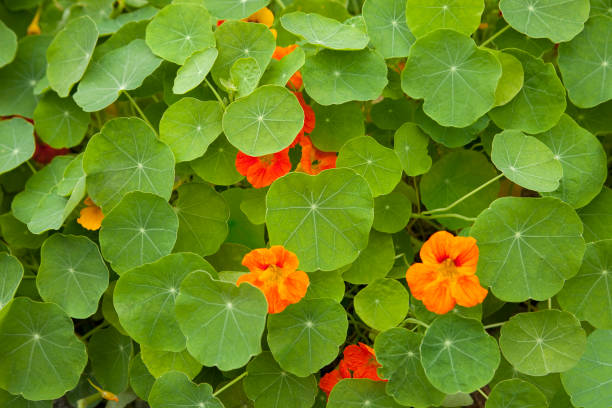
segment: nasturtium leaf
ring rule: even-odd
[[[413,44],[402,75],[402,89],[411,97],[424,99],[423,111],[442,126],[466,127],[470,125],[492,108],[495,102],[495,90],[502,73],[501,64],[495,56],[488,52],[477,48],[473,40],[466,35],[452,30],[444,29],[435,31],[419,39]],[[453,49],[453,54],[447,51]]]
[[[193,271],[183,281],[176,303],[176,318],[187,340],[187,349],[202,365],[215,366],[225,371],[241,367],[247,363],[251,357],[261,352],[261,339],[264,329],[267,312],[267,302],[262,292],[249,284],[238,285],[214,280],[206,271]]]
[[[200,384],[196,384],[190,381],[187,375],[183,373],[174,371],[166,373],[157,379],[150,391],[148,401],[152,408],[170,408],[174,407],[195,408],[223,408],[223,404],[218,399],[213,396],[213,390],[210,384],[204,383]]]
[[[80,375],[88,362],[84,344],[75,335],[72,321],[56,304],[35,302],[27,298],[18,297],[14,299],[0,311],[0,386],[13,394],[21,394],[25,399],[33,400],[54,399],[60,397],[77,385]]]
[[[23,266],[21,264],[18,259],[5,252],[0,252],[0,310],[12,299],[22,279],[24,272]]]
[[[12,62],[16,55],[18,43],[17,42],[17,36],[4,22],[0,21],[0,41],[3,45],[2,49],[0,49],[0,68]]]
[[[46,74],[51,88],[56,91],[59,96],[63,98],[68,96],[73,85],[81,79],[87,68],[91,59],[98,37],[98,31],[95,23],[89,16],[83,16],[72,20],[57,34],[47,49],[47,60],[48,62]]]
[[[611,0],[590,0],[590,16],[592,17],[598,15],[605,15],[612,16],[612,4]]]
[[[380,232],[391,233],[395,233],[401,231],[406,226],[410,219],[412,212],[412,204],[409,198],[399,192],[395,191],[385,195],[377,197],[374,202],[374,215],[373,228]]]
[[[246,189],[240,188],[230,188],[221,193],[224,199],[229,206],[230,210],[230,217],[228,222],[229,228],[229,233],[225,242],[239,243],[249,248],[258,248],[265,247],[266,243],[264,237],[264,224],[257,225],[251,222],[240,207],[246,195]],[[238,269],[234,268],[227,268],[224,270],[242,270],[242,268]]]
[[[305,89],[316,102],[322,105],[340,104],[354,100],[364,101],[378,98],[387,84],[387,68],[383,58],[378,54],[370,50],[348,51],[323,50],[315,55],[307,57],[302,72]]]
[[[230,69],[230,82],[227,86],[236,91],[236,97],[243,97],[248,95],[254,91],[257,86],[262,75],[262,71],[260,68],[256,59],[252,57],[247,57],[243,58],[240,58],[233,63]]]
[[[573,405],[588,408],[607,408],[612,398],[612,357],[612,350],[610,347],[612,340],[612,330],[596,330],[588,336],[587,341],[586,350],[577,365],[570,370],[561,374],[561,380],[565,389],[570,396]]]
[[[490,121],[487,115],[481,117],[471,125],[463,128],[449,127],[442,126],[432,119],[420,108],[415,111],[414,122],[428,135],[436,142],[440,143],[447,147],[452,148],[460,147],[465,145],[477,138],[479,134],[487,127]]]
[[[37,235],[33,234],[28,230],[26,225],[14,217],[12,213],[8,212],[0,216],[0,228],[2,232],[2,238],[9,244],[11,248],[25,248],[34,249],[39,248],[47,237],[47,233]]]
[[[240,210],[246,215],[250,222],[256,225],[263,224],[265,223],[266,204],[265,202],[267,193],[267,188],[261,188],[259,189],[248,189],[244,191],[243,198],[240,204]]]
[[[117,283],[114,293],[114,304],[122,325],[134,340],[144,345],[160,350],[179,352],[185,349],[186,342],[185,337],[181,332],[174,314],[174,305],[179,292],[179,288],[184,278],[191,272],[197,270],[204,270],[216,275],[210,264],[197,255],[190,253],[178,253],[165,256],[156,262],[144,265],[130,270],[121,276]]]
[[[370,407],[379,408],[400,408],[403,406],[397,403],[394,399],[385,393],[385,383],[368,379],[343,379],[333,387],[328,400],[327,408],[366,408]]]
[[[494,136],[493,140],[491,158],[496,167],[503,172],[504,176],[513,182],[525,188],[536,191],[549,192],[556,190],[559,186],[559,181],[564,173],[561,164],[547,145],[534,137],[525,135],[517,130],[506,130]]]
[[[372,43],[378,52],[385,58],[389,58],[404,57],[408,55],[411,46],[415,39],[414,36],[406,24],[406,1],[402,0],[367,0],[363,5],[363,16],[368,34]]]
[[[248,397],[253,400],[256,408],[278,408],[282,407],[303,408],[310,408],[314,403],[318,389],[316,380],[312,375],[302,378],[298,377],[283,370],[274,359],[270,352],[264,352],[251,361],[247,367],[248,374],[243,381],[245,391]]]
[[[364,116],[360,106],[357,102],[348,102],[344,104],[325,106],[313,103],[312,106],[316,119],[316,126],[310,134],[311,139],[314,145],[319,149],[325,151],[339,151],[343,144],[348,140],[354,137],[364,136],[365,132],[364,120]]]
[[[320,271],[308,273],[309,279],[310,280],[307,292],[304,299],[311,299],[328,298],[336,301],[337,302],[341,302],[344,297],[345,291],[346,289],[344,280],[342,279],[341,272],[337,270],[338,271]]]
[[[612,239],[612,190],[604,186],[600,193],[586,206],[577,211],[584,225],[584,237],[586,242],[596,241],[606,239]]]
[[[236,183],[245,178],[236,170],[235,162],[238,151],[235,147],[228,142],[226,137],[222,134],[213,142],[209,146],[205,154],[200,158],[189,163],[194,172],[205,181],[219,185],[231,185]]]
[[[14,118],[0,122],[0,174],[7,172],[17,167],[34,155],[35,148],[34,129],[30,123],[20,118]]]
[[[580,321],[571,313],[555,310],[543,310],[538,312],[517,314],[501,327],[500,347],[506,359],[512,364],[515,369],[528,375],[541,376],[553,372],[563,372],[569,370],[577,363],[585,349],[586,343],[586,334],[580,325]]]
[[[167,144],[173,152],[177,162],[188,161],[201,157],[206,151],[208,147],[222,131],[222,123],[223,111],[220,104],[214,101],[201,101],[195,98],[185,97],[166,109],[159,124],[160,139]]]
[[[99,301],[108,285],[109,273],[96,244],[87,237],[58,234],[54,234],[43,243],[41,250],[41,263],[36,279],[36,284],[41,297],[46,301],[55,303],[61,307],[69,316],[82,319],[93,315],[98,308]]]
[[[273,85],[267,85],[259,88],[248,96],[238,99],[228,106],[223,118],[223,129],[228,140],[238,149],[251,156],[261,156],[277,152],[289,146],[295,139],[304,124],[304,112],[295,96],[286,88]]]
[[[420,347],[422,364],[427,377],[437,389],[448,394],[459,392],[471,392],[485,385],[492,379],[500,361],[499,349],[495,339],[486,333],[481,322],[474,319],[467,319],[451,313],[438,317],[427,330]]]
[[[128,387],[129,373],[129,365],[133,350],[132,340],[128,337],[121,334],[114,327],[110,327],[94,333],[88,343],[88,354],[91,361],[91,366],[95,379],[100,385],[104,389],[116,394],[123,392]]]
[[[96,21],[100,35],[107,35],[115,33],[124,26],[131,22],[140,22],[144,21],[146,22],[156,15],[159,10],[154,7],[146,6],[130,12],[120,14],[115,18],[110,18],[104,17]],[[109,14],[112,13],[112,1],[109,5]]]
[[[537,58],[539,58],[547,52],[552,50],[554,43],[547,39],[541,38],[532,38],[509,27],[491,42],[496,46],[498,50],[505,50],[510,48],[514,48],[522,50],[532,55]],[[500,26],[500,30],[505,27]]]
[[[186,59],[182,67],[177,71],[173,86],[173,92],[176,94],[183,94],[195,88],[203,81],[215,62],[219,51],[213,47],[194,52],[194,53]]]
[[[48,92],[39,102],[34,112],[33,117],[35,124],[36,131],[41,140],[46,143],[55,148],[73,147],[81,143],[87,131],[90,120],[90,115],[80,109],[72,99],[68,98],[61,98],[52,92]]]
[[[118,315],[114,307],[113,302],[114,291],[117,281],[112,281],[109,285],[107,289],[103,295],[102,300],[101,312],[105,320],[118,330],[122,334],[126,335],[128,334],[125,330],[120,324]]]
[[[291,78],[305,63],[305,53],[302,47],[297,47],[292,52],[285,56],[280,60],[271,60],[267,69],[263,74],[260,80],[260,85],[265,85],[267,84],[284,86]]]
[[[394,139],[394,150],[401,163],[404,170],[408,176],[415,176],[427,173],[432,166],[432,160],[428,153],[428,149],[429,139],[425,133],[414,123],[405,123],[395,132]]]
[[[367,247],[360,251],[358,258],[347,268],[343,272],[343,279],[348,282],[355,284],[368,284],[376,280],[386,276],[393,266],[395,256],[393,238],[388,234],[384,234],[371,229],[369,236]]]
[[[597,16],[588,21],[583,31],[571,41],[560,45],[559,50],[559,67],[571,101],[577,106],[584,108],[593,107],[612,98],[612,80],[609,72],[612,68],[612,61],[607,47],[612,39],[612,19],[608,16]]]
[[[148,400],[149,393],[155,381],[155,377],[153,377],[144,364],[141,357],[141,352],[132,357],[129,367],[129,383],[132,390],[136,393],[138,397],[144,400]]]
[[[143,39],[136,39],[128,44],[108,53],[98,60],[93,61],[78,86],[77,92],[73,96],[76,103],[86,112],[93,112],[103,109],[117,100],[121,91],[133,90],[141,86],[144,80],[158,68],[162,60],[154,55]]]
[[[135,22],[131,22],[125,25],[106,40],[95,48],[92,58],[93,60],[97,60],[109,52],[126,45],[135,39],[145,39],[146,26],[148,25],[149,21],[145,20],[146,21]]]
[[[316,13],[309,14],[299,11],[294,12],[283,14],[280,20],[283,27],[288,31],[300,37],[304,38],[306,42],[326,48],[338,50],[359,50],[365,48],[369,42],[369,38],[364,32],[357,28],[342,23],[332,18],[325,17]]]
[[[556,43],[569,41],[583,30],[585,21],[589,18],[589,0],[550,0],[539,2],[534,2],[530,0],[501,0],[499,6],[505,20],[516,30],[534,38],[548,38]]]
[[[477,239],[479,250],[478,276],[484,286],[490,286],[494,295],[499,299],[510,302],[520,302],[528,299],[545,300],[562,290],[564,281],[576,275],[580,267],[585,248],[582,223],[573,209],[567,204],[558,199],[549,197],[539,198],[502,197],[494,201],[491,206],[480,214],[470,230],[470,235]]]
[[[612,240],[608,239],[587,244],[581,267],[577,275],[566,282],[561,292],[557,295],[557,299],[563,310],[570,312],[580,319],[587,321],[596,328],[607,329],[612,329],[612,256]]]
[[[493,167],[482,153],[466,150],[459,150],[445,155],[433,165],[430,171],[422,176],[420,185],[422,202],[429,210],[445,207],[495,177],[497,173]],[[438,213],[442,215],[449,212],[469,217],[475,217],[497,197],[499,189],[499,182],[495,181],[447,211]],[[460,219],[439,217],[437,221],[451,229],[455,229],[469,225],[469,222]]]
[[[585,109],[581,109],[569,103],[567,107],[566,113],[574,119],[579,125],[595,135],[600,135],[612,132],[612,123],[609,119],[612,115],[612,100],[603,103],[592,108]]]
[[[417,408],[424,408],[440,404],[444,398],[444,393],[435,388],[426,377],[420,358],[420,352],[419,347],[422,340],[422,335],[412,332],[407,329],[398,327],[390,329],[381,333],[376,337],[374,345],[377,361],[383,366],[378,369],[379,376],[388,380],[386,387],[386,393],[392,396],[400,404]]]
[[[500,106],[505,104],[512,100],[521,89],[524,81],[524,73],[522,64],[517,58],[510,54],[501,52],[496,52],[495,55],[501,63],[502,69],[502,75],[498,83],[495,93],[495,105]]]
[[[27,400],[18,395],[13,395],[8,392],[4,390],[0,389],[0,406],[14,408],[52,408],[53,401],[49,400],[43,401],[33,401]]]
[[[88,193],[95,202],[104,209],[111,208],[119,202],[124,194],[136,190],[153,193],[165,199],[169,199],[171,194],[174,181],[174,158],[172,152],[168,146],[157,139],[152,128],[139,118],[116,118],[105,123],[99,134],[94,135],[87,144],[83,161],[83,167],[87,176],[87,183]]]
[[[255,12],[266,6],[271,0],[204,0],[205,7],[215,16],[221,19],[242,19],[248,17]]]
[[[478,27],[481,21],[481,16],[484,10],[484,0],[449,0],[445,1],[433,0],[408,0],[406,4],[407,11],[406,16],[408,26],[415,36],[420,37],[428,33],[437,29],[451,29],[466,35],[471,35]]]
[[[369,185],[374,197],[381,195],[390,193],[400,181],[402,173],[402,166],[399,159],[393,150],[380,145],[376,140],[368,136],[351,139],[344,144],[339,152],[338,158],[336,163],[337,167],[345,167],[353,170],[365,178]]]
[[[543,132],[551,128],[558,122],[566,107],[566,91],[556,73],[554,66],[550,63],[545,63],[540,59],[520,50],[512,49],[504,51],[517,58],[523,66],[524,74],[523,87],[511,101],[502,106],[498,106],[489,112],[490,117],[496,125],[503,129],[515,129],[530,133],[536,133]]]
[[[394,327],[401,323],[406,316],[409,308],[409,296],[407,291],[403,285],[396,280],[390,279],[379,279],[369,284],[355,295],[354,300],[354,305],[357,315],[369,326],[378,331],[383,331]]]
[[[142,345],[141,348],[141,357],[144,364],[153,377],[157,378],[170,371],[178,371],[183,373],[192,379],[201,371],[202,365],[196,360],[185,350],[178,352],[164,351],[158,350]]]
[[[56,193],[62,196],[67,196],[74,192],[77,188],[77,186],[81,180],[84,180],[86,176],[83,169],[82,165],[83,159],[83,154],[81,153],[74,158],[65,168],[62,178],[56,186]]]
[[[408,120],[412,118],[417,106],[418,106],[416,102],[403,98],[395,100],[390,98],[384,98],[383,100],[377,103],[373,104],[370,113],[371,120],[378,128],[386,130],[395,130],[397,129]]]
[[[548,402],[546,396],[534,385],[520,379],[512,379],[498,383],[492,390],[486,403],[486,408],[548,408]]]
[[[189,56],[198,51],[215,46],[215,40],[211,25],[211,16],[205,8],[197,4],[179,3],[168,5],[158,12],[146,28],[146,43],[155,54],[169,61],[182,65]]]
[[[280,244],[297,254],[300,264],[300,268],[306,271],[323,270],[333,270],[352,262],[367,245],[369,232],[373,221],[373,203],[372,194],[365,179],[349,169],[329,169],[316,176],[311,176],[300,173],[291,173],[275,181],[270,188],[266,202],[267,206],[266,221],[271,245]]]
[[[99,236],[102,253],[117,273],[121,274],[130,269],[159,259],[170,253],[177,239],[178,221],[177,215],[170,205],[162,198],[153,194],[137,191],[126,194],[120,202],[109,212],[104,217]]]
[[[269,315],[267,341],[274,358],[283,369],[300,377],[304,377],[316,372],[334,360],[338,354],[340,345],[345,341],[348,327],[348,322],[346,312],[340,304],[331,299],[315,299],[309,300],[303,299],[299,303],[290,305],[282,312]]]

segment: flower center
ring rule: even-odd
[[[272,285],[277,285],[284,279],[285,275],[282,268],[281,268],[276,265],[269,265],[262,277],[264,281],[265,280],[267,284]]]
[[[267,155],[266,155],[259,157],[259,160],[264,164],[268,166],[271,165],[274,159],[274,154],[269,154]]]
[[[454,279],[458,272],[454,262],[451,258],[447,258],[444,260],[439,264],[437,269],[440,275],[445,278],[450,279]]]

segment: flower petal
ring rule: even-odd
[[[450,256],[454,261],[455,265],[458,267],[473,267],[475,271],[478,260],[479,252],[476,241],[473,237],[462,237],[458,236],[453,238],[450,250]]]
[[[474,275],[465,275],[457,278],[456,282],[451,285],[451,295],[459,305],[466,307],[472,307],[480,303],[482,303],[486,296],[487,296],[488,290],[484,288],[480,285],[478,277]]]
[[[450,257],[453,240],[454,236],[446,231],[438,231],[431,236],[423,245],[420,251],[420,256],[424,264],[435,265]]]
[[[447,280],[439,280],[428,285],[425,290],[423,296],[423,302],[426,308],[430,311],[439,314],[444,314],[453,309],[456,303],[451,293],[450,282]]]
[[[422,300],[424,295],[425,290],[428,285],[437,280],[438,274],[435,268],[429,265],[426,265],[422,263],[415,263],[406,271],[406,279],[410,289],[411,294],[417,299]]]

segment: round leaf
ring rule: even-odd
[[[469,126],[461,128],[442,126],[425,114],[421,107],[415,111],[414,118],[415,123],[428,135],[436,142],[440,143],[447,147],[454,148],[463,146],[467,144],[478,137],[478,134],[482,132],[489,124],[489,119],[487,115],[480,117],[476,122]]]
[[[373,282],[357,293],[354,299],[354,305],[357,315],[369,326],[378,331],[383,331],[394,327],[401,323],[406,316],[409,308],[409,296],[407,291],[402,284],[395,280],[391,279],[381,279]]]
[[[584,237],[587,243],[604,239],[612,239],[612,190],[604,186],[599,195],[594,198],[590,204],[578,210],[578,214],[583,222],[584,228]]]
[[[132,389],[137,396],[143,400],[147,400],[151,389],[155,381],[155,377],[150,374],[147,368],[144,364],[141,357],[141,353],[139,353],[134,356],[130,362],[129,371],[129,382]]]
[[[202,370],[202,365],[197,361],[185,350],[179,352],[163,351],[154,349],[143,345],[141,348],[141,357],[144,364],[153,377],[157,378],[170,371],[177,371],[183,373],[192,379]]]
[[[361,30],[352,26],[343,24],[337,20],[314,13],[309,14],[298,11],[282,15],[280,21],[283,27],[288,31],[303,38],[309,43],[326,48],[338,50],[359,50],[365,48],[369,41],[368,36]]]
[[[218,55],[218,49],[211,47],[194,53],[186,59],[182,67],[178,69],[174,82],[173,89],[173,93],[178,94],[183,94],[195,88],[203,81],[215,62]]]
[[[429,139],[426,134],[421,131],[418,126],[413,123],[405,123],[395,132],[394,139],[394,150],[401,163],[404,170],[408,176],[415,176],[427,173],[431,167],[432,160],[428,153],[428,149]]]
[[[369,236],[367,247],[359,253],[359,257],[343,272],[343,279],[348,282],[355,284],[368,284],[378,279],[386,276],[393,266],[395,256],[393,239],[389,234],[385,234],[372,230]]]
[[[305,297],[307,299],[312,299],[327,298],[332,299],[339,303],[344,297],[346,288],[345,283],[341,276],[340,271],[320,271],[308,273],[310,282]]]
[[[374,215],[373,228],[380,232],[391,233],[395,233],[401,231],[406,226],[410,219],[412,212],[412,205],[410,199],[405,195],[399,192],[391,192],[390,194],[377,197],[374,202]]]
[[[372,43],[378,52],[385,58],[389,58],[404,57],[408,55],[411,46],[415,39],[409,28],[406,24],[406,2],[403,0],[367,0],[363,5],[362,12],[368,34]]]
[[[6,391],[0,389],[0,406],[15,408],[52,408],[53,401],[33,401],[27,400],[17,395],[13,395]]]
[[[0,21],[0,42],[4,45],[0,51],[0,68],[12,62],[15,57],[17,50],[17,36],[5,23]]]
[[[204,4],[209,11],[215,16],[221,19],[242,19],[248,17],[255,12],[266,6],[271,0],[204,0]]]
[[[35,150],[34,129],[30,123],[20,118],[14,118],[4,121],[0,121],[0,174],[4,173],[17,167],[30,158],[31,158]]]
[[[18,259],[5,252],[0,252],[0,310],[12,299],[22,279],[24,272],[23,266],[21,264]]]
[[[192,383],[185,374],[178,372],[170,372],[165,374],[156,380],[150,392],[148,401],[152,408],[170,408],[174,407],[195,408],[223,408],[223,404],[218,399],[213,396],[211,385],[204,383],[200,385]]]
[[[132,356],[133,348],[132,342],[130,338],[121,334],[115,328],[111,327],[94,333],[88,343],[88,354],[91,361],[91,368],[96,380],[102,388],[116,394],[123,392],[128,386],[128,373],[129,363]]]
[[[325,151],[338,151],[347,140],[354,137],[364,136],[365,130],[363,113],[358,103],[354,102],[349,102],[344,104],[338,105],[323,106],[316,103],[312,104],[316,119],[316,126],[309,135],[314,145],[319,149]]]
[[[548,408],[548,402],[545,395],[535,386],[527,382],[520,379],[512,379],[498,383],[492,390],[486,403],[486,408],[522,408],[526,407],[535,408]]]
[[[72,99],[58,97],[54,92],[47,92],[37,106],[33,116],[34,121],[36,125],[36,132],[44,142],[55,148],[72,147],[81,143],[88,129],[90,119],[90,115],[79,108]]]
[[[365,407],[386,408],[401,408],[401,406],[385,393],[385,384],[379,381],[375,381],[368,379],[343,379],[337,384],[333,388],[328,400],[327,408],[361,408]]]
[[[437,29],[451,29],[470,36],[479,26],[484,8],[484,0],[448,0],[442,2],[438,0],[408,0],[405,7],[408,11],[406,15],[408,25],[415,36],[420,37],[428,33]]]
[[[235,162],[238,151],[235,147],[228,142],[226,137],[222,134],[209,146],[204,156],[191,162],[190,165],[194,172],[205,181],[219,185],[231,185],[236,183],[245,178],[236,170]]]
[[[502,66],[502,76],[499,81],[495,93],[495,105],[500,106],[505,104],[512,100],[521,89],[523,85],[524,77],[524,72],[520,61],[515,57],[510,54],[500,52],[495,53]]]

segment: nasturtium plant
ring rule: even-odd
[[[0,0],[0,407],[21,408],[177,408],[432,408],[436,407],[537,408],[609,408],[612,397],[612,186],[610,176],[612,145],[612,1],[597,0]]]

